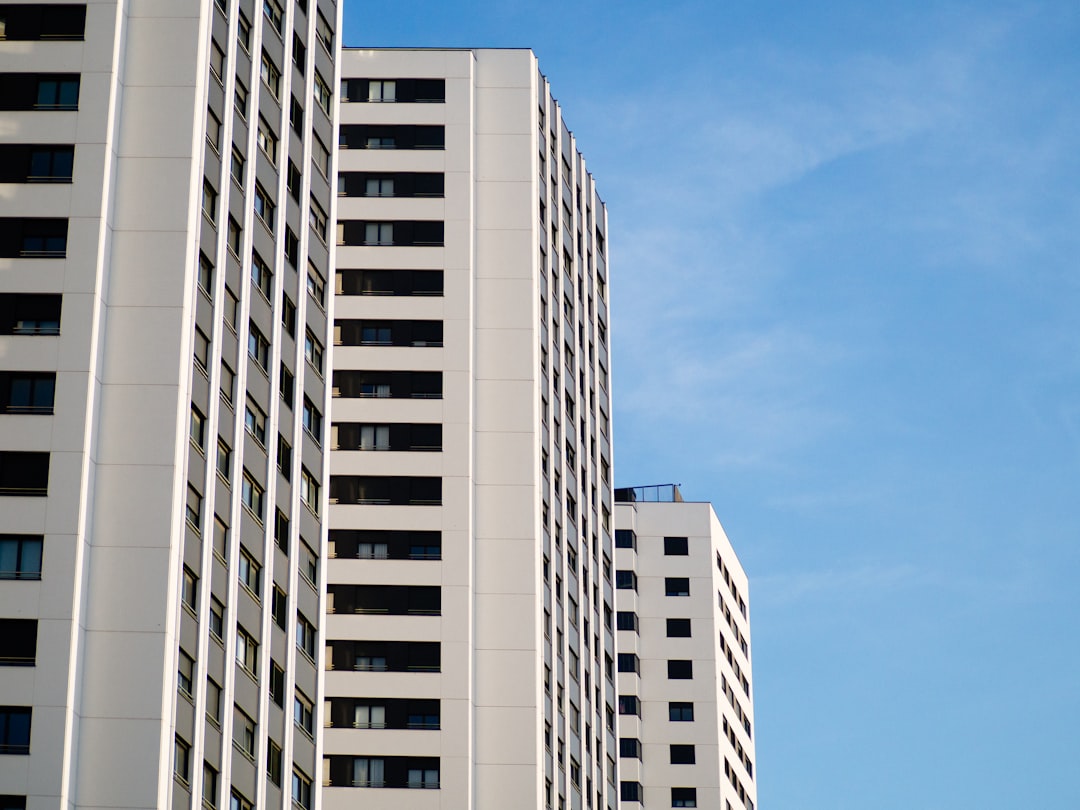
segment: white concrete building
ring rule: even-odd
[[[99,1],[65,4],[46,2],[0,5],[0,803],[5,809],[311,806],[321,755],[314,732],[322,699],[319,665],[326,470],[320,415],[328,413],[329,387],[324,381],[330,303],[325,291],[334,245],[326,237],[336,198],[330,193],[340,10],[333,0]]]
[[[748,580],[709,502],[683,502],[676,485],[616,489],[616,582],[621,804],[622,808],[695,807],[722,810],[754,810],[756,798]]]
[[[609,367],[605,207],[532,52],[525,50],[346,50],[343,54],[331,445],[324,781],[326,810],[353,808],[615,808],[616,804]]]

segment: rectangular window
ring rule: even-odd
[[[202,203],[202,209],[204,214],[212,224],[215,220],[216,216],[218,195],[216,190],[209,181],[204,180]]]
[[[310,202],[309,215],[309,223],[312,229],[321,240],[325,242],[327,233],[327,216],[325,212],[313,198]]]
[[[693,662],[690,660],[667,660],[668,679],[693,679]]]
[[[185,784],[189,783],[190,771],[190,745],[178,736],[176,736],[174,746],[174,773],[177,778]]]
[[[312,587],[317,587],[318,579],[318,557],[312,549],[305,543],[301,541],[300,548],[300,557],[299,572],[307,581]]]
[[[322,421],[322,415],[314,406],[309,399],[305,396],[303,405],[302,422],[304,428],[313,439],[319,444],[321,444]]]
[[[696,788],[692,787],[671,787],[671,806],[674,808],[697,808],[696,792]]]
[[[230,172],[233,182],[241,189],[244,183],[244,175],[246,162],[244,157],[239,148],[234,145],[232,152],[230,166]]]
[[[256,216],[263,222],[272,234],[274,230],[274,215],[276,208],[275,203],[266,191],[258,184],[256,184],[254,196],[254,208]]]
[[[277,466],[279,471],[286,481],[291,481],[292,455],[292,448],[288,441],[283,436],[279,434],[277,457]]]
[[[287,165],[287,190],[291,198],[299,204],[300,196],[302,181],[301,171],[290,158]],[[290,264],[295,268],[299,249],[298,240],[291,230],[287,230],[286,243],[286,255],[290,260]]]
[[[45,415],[52,414],[54,410],[56,379],[56,372],[0,372],[0,414],[32,414]]]
[[[225,441],[219,437],[216,459],[216,469],[219,476],[228,484],[231,466],[231,449]]]
[[[237,31],[237,40],[245,52],[250,52],[251,32],[251,23],[242,11],[238,12]]]
[[[248,433],[252,435],[259,444],[265,447],[266,441],[266,416],[264,412],[248,398],[245,410],[245,426]]]
[[[636,715],[640,716],[640,702],[637,696],[631,695],[620,695],[618,698],[618,710],[620,715]]]
[[[31,619],[0,619],[0,666],[34,666],[36,662],[36,654],[38,630],[37,620]]]
[[[636,549],[636,535],[632,530],[622,529],[616,529],[615,534],[615,544],[616,548],[627,548]]]
[[[316,631],[315,627],[301,615],[298,614],[296,628],[296,643],[297,649],[304,653],[308,658],[313,659],[315,654]]]
[[[265,16],[275,31],[280,34],[282,29],[283,13],[282,6],[275,0],[263,0],[263,8]]]
[[[261,566],[248,551],[241,546],[238,564],[238,577],[240,582],[251,594],[257,601],[260,597]]]
[[[316,38],[330,54],[334,54],[334,31],[330,24],[323,15],[321,11],[317,11],[316,24]]]
[[[239,259],[242,239],[242,229],[239,223],[230,215],[228,219],[227,234],[226,241],[229,249],[233,255]],[[235,330],[235,317],[231,322],[226,314],[226,321],[232,324]]]
[[[314,732],[313,715],[314,704],[304,695],[297,690],[294,697],[294,723],[311,738]]]
[[[688,537],[664,537],[664,554],[668,556],[688,556]]]
[[[0,496],[46,496],[48,492],[50,453],[43,452],[0,451]]]
[[[257,741],[257,726],[254,720],[238,707],[234,707],[233,743],[235,748],[245,755],[249,759],[254,759]]]
[[[212,810],[217,807],[218,797],[218,781],[219,773],[208,763],[204,762],[202,797],[203,805]]]
[[[223,604],[215,597],[211,597],[211,601],[209,619],[209,627],[211,635],[215,640],[222,642],[224,635],[224,617],[225,609]]]
[[[268,122],[260,115],[259,118],[257,134],[257,142],[258,146],[266,155],[272,163],[276,163],[277,155],[277,151],[279,139]]]
[[[616,629],[638,632],[638,617],[635,612],[623,611],[618,611],[616,617]]]
[[[680,744],[674,744],[670,746],[670,764],[695,764],[696,760],[695,749],[694,745]]]
[[[305,336],[305,356],[307,360],[311,365],[321,376],[323,371],[324,347],[309,329]]]
[[[694,719],[694,704],[691,702],[669,702],[669,721],[674,722],[692,722]]]
[[[308,293],[321,309],[324,306],[325,294],[325,281],[315,268],[309,262],[307,281],[307,289]]]
[[[329,116],[331,115],[332,93],[329,86],[316,70],[314,84],[314,93],[315,99],[321,109]]]
[[[292,782],[292,793],[293,805],[302,808],[305,810],[310,810],[312,801],[311,780],[303,773],[294,767]]]
[[[285,681],[285,673],[283,668],[275,661],[271,660],[271,667],[269,687],[269,691],[271,699],[277,706],[284,708]]]
[[[192,698],[193,690],[192,688],[195,669],[195,662],[186,652],[180,650],[178,656],[178,691],[190,700]]]
[[[86,4],[70,4],[45,6],[38,4],[5,4],[0,7],[0,41],[76,40],[84,40]]]
[[[668,618],[666,621],[667,637],[691,637],[691,619],[687,618]]]
[[[278,744],[272,740],[268,740],[267,759],[267,776],[271,783],[280,787],[281,783],[283,764],[283,757],[282,750]]]
[[[236,635],[236,660],[243,670],[256,677],[258,669],[258,644],[251,635],[246,632],[242,627],[237,626]]]
[[[635,738],[620,738],[619,742],[620,746],[620,758],[634,758],[641,759],[641,743],[639,739]]]
[[[615,584],[617,589],[628,589],[637,590],[637,580],[636,573],[632,570],[616,570]]]
[[[183,571],[181,597],[183,605],[193,612],[197,611],[198,587],[198,578],[193,571],[184,565]]]
[[[328,178],[330,166],[330,152],[317,136],[312,136],[312,158],[313,162],[323,176]],[[325,233],[323,237],[325,240]]]
[[[248,104],[249,93],[247,88],[241,80],[237,77],[234,87],[234,104],[236,111],[241,118],[247,120]]]
[[[319,513],[319,505],[320,485],[317,477],[313,475],[303,466],[301,470],[300,488],[301,501],[317,516]]]
[[[248,347],[249,355],[264,372],[268,370],[269,362],[270,346],[269,342],[263,335],[255,325],[254,322],[250,322],[249,326]]]
[[[242,504],[261,522],[263,517],[264,495],[264,489],[245,468],[243,475],[242,492]]]
[[[623,673],[630,673],[639,674],[640,670],[639,660],[637,655],[633,653],[617,653],[617,671]]]
[[[272,271],[268,264],[260,257],[258,253],[253,251],[252,256],[251,275],[252,283],[262,294],[267,301],[270,300],[272,292]]]
[[[679,577],[667,577],[665,580],[665,596],[675,596],[684,597],[690,595],[690,585],[689,578]]]
[[[28,707],[0,706],[0,754],[9,754],[22,755],[29,754],[30,746],[32,709]]]

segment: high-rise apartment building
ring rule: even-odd
[[[620,788],[622,807],[695,807],[722,810],[754,810],[756,795],[747,578],[709,502],[684,502],[676,485],[616,489],[616,583]]]
[[[534,56],[529,50],[345,50],[342,57],[331,453],[323,807],[328,808],[614,808],[617,804],[613,624],[606,210]]]
[[[99,1],[83,3],[0,3],[0,804],[4,808],[310,807],[321,760],[315,720],[321,694],[322,543],[328,461],[323,424],[329,401],[327,283],[332,262],[332,158],[340,12],[334,0]]]

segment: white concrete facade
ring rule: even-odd
[[[694,807],[724,810],[754,810],[756,794],[748,582],[735,553],[710,504],[685,502],[670,496],[658,501],[645,499],[660,493],[678,493],[677,488],[617,489],[616,522],[617,629],[620,755],[621,807]]]
[[[29,712],[29,744],[0,749],[0,791],[7,805],[31,808],[289,807],[294,793],[308,807],[318,786],[316,720],[304,731],[291,720],[295,694],[319,711],[323,549],[327,455],[315,430],[307,430],[300,402],[328,414],[329,391],[316,347],[328,345],[329,305],[318,279],[329,279],[334,243],[317,234],[315,205],[331,218],[338,8],[332,0],[301,2],[88,0],[79,30],[51,30],[61,5],[38,2],[31,11],[0,3],[0,146],[7,156],[33,153],[28,172],[6,172],[0,190],[2,312],[12,314],[0,335],[0,369],[5,381],[55,380],[54,394],[28,410],[8,388],[0,415],[0,458],[15,481],[31,458],[12,453],[47,454],[47,485],[36,489],[0,488],[0,550],[40,548],[41,564],[0,570],[0,620],[36,623],[36,643],[20,667],[0,667],[0,712]],[[46,243],[34,236],[43,219],[64,224]],[[74,149],[73,171],[65,171],[53,152]],[[273,659],[285,672],[272,700]],[[305,111],[290,127],[290,98]],[[22,314],[55,304],[53,316]],[[312,149],[317,137],[329,147],[322,156]]]
[[[328,808],[610,808],[616,807],[611,560],[612,556],[607,323],[606,210],[533,55],[529,50],[348,50],[343,51],[332,443],[324,807]]]

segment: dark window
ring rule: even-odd
[[[633,653],[617,653],[617,666],[618,672],[635,673],[639,673],[639,660],[637,655]]]
[[[615,546],[618,548],[629,548],[636,549],[636,536],[634,531],[626,529],[616,529],[615,534]]]
[[[620,695],[618,699],[618,710],[620,715],[640,715],[640,703],[638,697],[633,695]]]
[[[330,652],[332,668],[338,670],[405,672],[439,672],[441,665],[440,642],[368,641],[341,640],[327,642]]]
[[[618,630],[638,631],[638,617],[635,612],[627,611],[618,611],[616,618],[616,626]]]
[[[428,505],[439,505],[442,501],[442,479],[437,477],[380,476],[358,476],[343,475],[330,477],[330,502],[345,504]]]
[[[332,439],[331,448],[344,450],[405,451],[422,452],[442,450],[442,426],[438,424],[385,424],[335,423],[332,427]]]
[[[67,219],[37,218],[0,218],[0,258],[62,258],[66,256],[68,225]]]
[[[444,244],[444,225],[443,221],[418,220],[372,221],[346,220],[338,222],[338,244],[345,246],[440,246]]]
[[[371,585],[329,585],[328,590],[328,612],[336,614],[425,615],[441,615],[441,588],[437,586]]]
[[[0,580],[13,579],[39,580],[41,576],[41,569],[43,540],[42,536],[5,534],[0,534]]]
[[[0,372],[0,413],[49,414],[53,413],[55,389],[55,372]]]
[[[615,584],[617,589],[637,589],[637,580],[635,572],[631,570],[616,570]]]
[[[342,82],[343,102],[410,103],[432,103],[445,101],[445,79],[348,79]]]
[[[366,371],[336,370],[333,375],[333,393],[334,397],[357,398],[400,398],[441,399],[443,390],[442,372],[386,371]]]
[[[334,320],[334,345],[355,346],[391,346],[436,347],[443,345],[443,322],[434,320]]]
[[[688,556],[688,537],[664,537],[664,554],[671,556]]]
[[[669,702],[669,721],[676,722],[690,722],[694,720],[694,706],[692,702]]]
[[[692,660],[668,660],[667,665],[669,679],[692,679],[693,675]]]
[[[641,759],[641,743],[639,739],[635,738],[620,738],[620,758],[634,758]]]
[[[438,699],[346,698],[333,698],[328,700],[328,708],[325,719],[330,726],[336,728],[393,729],[415,729],[434,730],[440,728],[440,703]]]
[[[58,335],[60,330],[62,296],[58,294],[31,294],[5,293],[0,295],[0,334],[15,335]]]
[[[26,797],[13,795],[0,795],[0,810],[25,810],[26,806]]]
[[[672,807],[693,808],[697,808],[696,793],[696,788],[692,787],[671,787],[671,793]]]
[[[34,145],[11,145],[0,145],[0,183],[71,183],[73,171],[74,146]]]
[[[690,589],[689,578],[669,577],[665,579],[665,592],[666,596],[690,596]]]
[[[345,269],[337,271],[337,293],[343,295],[430,296],[442,296],[444,288],[443,270],[371,270]]]
[[[28,754],[30,746],[31,722],[32,708],[24,707],[0,706],[0,754]]]
[[[445,192],[444,173],[410,172],[380,173],[365,172],[340,172],[338,176],[338,196],[355,197],[427,197],[442,198]]]
[[[371,530],[331,530],[329,536],[330,556],[338,558],[379,559],[411,559],[418,560],[441,559],[441,533],[437,531]]]
[[[34,666],[36,659],[37,633],[37,621],[24,619],[0,619],[0,666]]]
[[[19,496],[47,496],[50,457],[48,452],[0,451],[0,495]]]
[[[438,757],[375,756],[347,756],[334,755],[327,757],[329,774],[328,785],[334,787],[437,789],[440,784],[440,764]],[[398,804],[409,805],[407,798]]]
[[[285,681],[285,673],[283,668],[278,665],[275,661],[271,660],[271,668],[269,684],[269,690],[270,696],[274,703],[280,707],[284,707]]]
[[[27,41],[47,39],[56,40],[80,40],[84,39],[86,8],[85,4],[0,4],[0,41]]]
[[[680,744],[670,745],[670,764],[695,764],[696,760],[695,755],[695,749],[694,745]]]
[[[669,618],[666,620],[667,630],[667,637],[691,637],[691,620],[688,618]]]
[[[441,150],[445,148],[445,128],[440,125],[398,125],[346,124],[339,128],[339,146],[343,149],[430,149]]]
[[[40,74],[18,73],[2,73],[0,77],[0,110],[7,111],[32,110],[78,110],[80,79],[79,74],[64,74],[44,73]]]
[[[637,802],[639,803],[643,801],[643,790],[642,786],[639,782],[627,781],[620,782],[620,800],[626,802]]]

